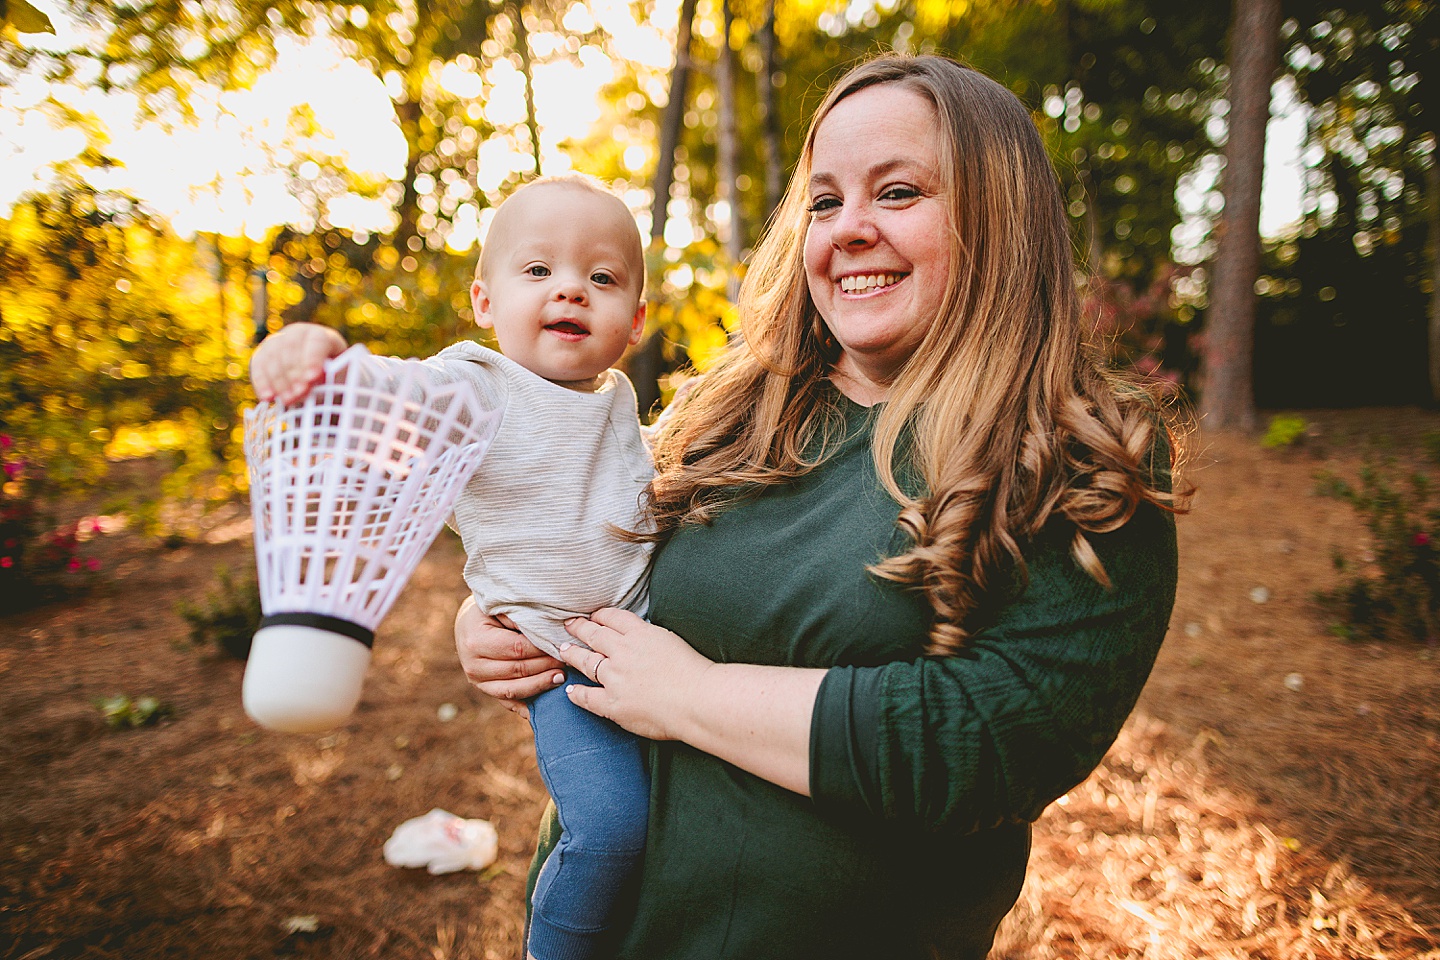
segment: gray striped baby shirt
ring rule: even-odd
[[[620,607],[644,616],[648,603],[649,545],[623,542],[610,533],[610,525],[633,530],[642,522],[640,495],[653,475],[652,460],[640,430],[634,387],[620,371],[609,370],[607,380],[592,394],[555,385],[491,349],[464,340],[423,361],[437,381],[469,381],[485,403],[505,405],[501,427],[456,505],[449,523],[461,537],[467,557],[463,576],[483,612],[508,615],[537,646],[552,654],[561,643],[576,641],[563,629],[564,619],[590,614],[603,607]]]

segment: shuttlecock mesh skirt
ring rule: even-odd
[[[467,383],[435,384],[421,362],[382,362],[357,345],[327,364],[327,377],[297,405],[263,403],[246,413],[245,449],[249,473],[259,587],[264,618],[246,673],[246,710],[263,700],[338,696],[334,691],[313,689],[324,677],[302,682],[295,671],[325,672],[327,662],[289,649],[301,641],[293,630],[284,633],[287,650],[259,650],[266,630],[296,627],[321,630],[363,644],[363,653],[334,654],[347,661],[345,686],[359,696],[356,661],[362,678],[373,634],[439,531],[497,429],[501,413],[484,408]],[[271,717],[251,716],[268,726],[286,725],[289,712],[312,713],[311,707],[262,707]],[[354,702],[322,710],[330,726],[337,711],[353,709]],[[326,640],[322,643],[338,652],[347,649]],[[297,720],[310,728],[321,720]]]

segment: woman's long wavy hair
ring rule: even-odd
[[[659,433],[656,476],[646,497],[656,531],[645,539],[664,540],[685,523],[707,522],[747,490],[792,479],[815,467],[843,424],[829,377],[838,353],[807,288],[803,258],[812,152],[816,130],[838,102],[878,83],[902,85],[933,104],[953,240],[951,278],[940,315],[894,379],[873,436],[875,468],[888,491],[901,505],[899,524],[912,540],[908,551],[876,564],[871,573],[922,591],[935,613],[927,652],[947,655],[965,646],[970,620],[994,589],[1008,584],[1013,570],[1025,575],[1020,547],[1058,513],[1073,525],[1072,555],[1093,578],[1108,587],[1108,577],[1085,535],[1119,529],[1144,502],[1175,510],[1176,503],[1149,459],[1162,423],[1148,392],[1103,370],[1081,324],[1070,235],[1057,179],[1030,114],[1012,93],[979,72],[942,57],[885,55],[856,66],[835,84],[814,116],[789,189],[753,259],[738,299],[743,337]],[[896,480],[895,463],[924,486],[918,497]]]

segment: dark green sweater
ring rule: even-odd
[[[873,578],[865,567],[904,548],[897,507],[877,482],[870,453],[872,412],[845,402],[851,436],[820,467],[794,483],[777,486],[722,513],[711,526],[684,528],[659,551],[652,578],[650,617],[715,661],[832,668],[821,687],[812,722],[811,799],[794,794],[678,742],[653,744],[650,830],[636,911],[618,954],[628,960],[821,960],[927,957],[921,941],[970,936],[985,942],[1017,894],[1028,849],[1028,822],[1090,772],[1105,753],[1141,692],[1166,629],[1174,594],[1177,560],[1172,521],[1148,507],[1118,532],[1090,538],[1115,586],[1103,590],[1068,557],[1068,533],[1057,524],[1025,549],[1030,578],[973,637],[965,656],[924,657],[931,614],[922,597]]]

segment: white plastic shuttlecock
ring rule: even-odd
[[[441,527],[498,428],[501,412],[484,407],[467,382],[435,385],[423,363],[382,361],[357,344],[326,364],[326,377],[297,405],[264,402],[245,414],[245,451],[249,473],[262,618],[249,655],[242,690],[245,711],[260,725],[284,732],[313,732],[331,728],[348,718],[359,699],[375,631]]]

